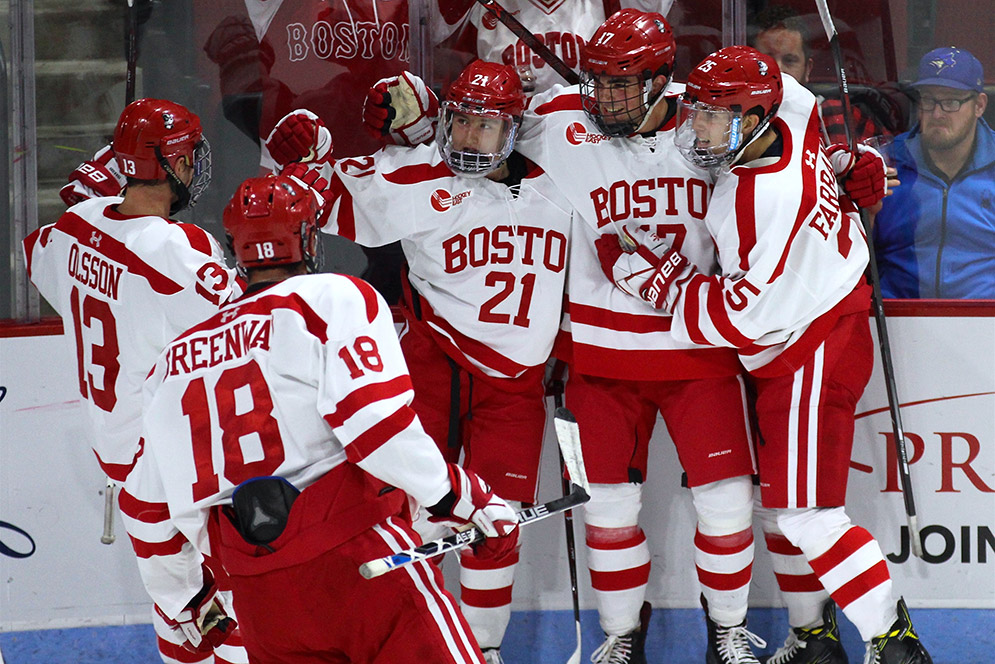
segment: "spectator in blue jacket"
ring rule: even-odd
[[[983,90],[983,66],[969,51],[944,46],[930,51],[920,61],[917,81],[913,85],[919,91],[918,122],[909,132],[897,136],[889,151],[902,184],[886,199],[875,219],[874,238],[883,296],[895,298],[995,299],[995,132],[982,118],[988,99]]]

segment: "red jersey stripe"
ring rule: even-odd
[[[158,523],[167,521],[170,517],[167,503],[150,503],[136,498],[122,488],[119,494],[119,505],[122,513],[133,519],[146,523]]]
[[[203,230],[198,227],[191,224],[171,221],[171,224],[179,227],[184,233],[191,247],[196,250],[208,256],[213,256],[212,246],[209,239]]]
[[[545,115],[559,111],[571,110],[578,111],[583,110],[582,101],[582,96],[579,94],[562,94],[556,96],[551,100],[541,105],[535,109],[536,114],[541,115]]]
[[[363,296],[366,306],[366,311],[367,321],[372,323],[378,314],[379,307],[376,292],[370,284],[363,280],[349,275],[343,275],[351,281],[357,288]]]
[[[376,423],[345,446],[347,457],[353,464],[361,461],[395,436],[407,428],[415,420],[415,412],[409,406],[405,405],[386,418]]]
[[[402,185],[423,183],[439,179],[452,178],[454,175],[452,171],[445,163],[441,163],[435,165],[421,164],[401,167],[394,171],[384,174],[384,179],[389,182]]]
[[[335,411],[324,416],[329,425],[335,428],[340,426],[362,408],[375,402],[395,397],[413,389],[410,377],[406,374],[385,382],[366,385],[355,390],[339,401]]]
[[[147,559],[156,556],[166,556],[175,555],[181,552],[183,545],[188,542],[182,533],[177,532],[173,537],[163,542],[146,542],[129,535],[136,554],[139,558]]]
[[[149,265],[122,243],[91,225],[71,211],[67,211],[56,223],[55,228],[73,238],[90,251],[98,253],[119,264],[124,265],[131,274],[144,278],[152,289],[158,293],[170,295],[180,292],[182,287]],[[105,212],[110,218],[111,206]]]
[[[672,317],[655,314],[638,314],[615,312],[595,306],[575,303],[570,303],[570,310],[571,322],[617,331],[641,333],[662,332],[670,331],[672,323]]]

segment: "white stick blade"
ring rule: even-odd
[[[558,407],[554,413],[554,426],[561,453],[571,481],[585,490],[588,495],[590,494],[590,485],[588,481],[581,447],[579,427],[575,418],[569,410],[563,407]]]
[[[831,40],[837,35],[836,30],[828,7],[827,0],[816,0],[816,5],[828,39]]]

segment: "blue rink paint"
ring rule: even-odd
[[[0,633],[0,648],[4,664],[156,664],[160,661],[154,646],[154,635],[151,625],[83,628]],[[995,661],[995,610],[939,609],[912,609],[917,631],[930,651],[935,664],[990,664]],[[502,653],[507,664],[564,664],[575,647],[575,635],[572,611],[531,611],[513,613]],[[647,643],[647,657],[650,664],[702,664],[704,660],[705,629],[701,612],[696,609],[654,610]],[[764,654],[772,654],[786,635],[786,617],[783,609],[752,609],[748,617],[750,629],[769,641]],[[590,653],[603,641],[595,610],[582,612],[583,647],[582,662],[588,662]],[[856,630],[840,615],[843,639],[851,664],[860,664],[863,660],[864,649]]]

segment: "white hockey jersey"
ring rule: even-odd
[[[141,386],[161,349],[183,330],[215,313],[221,304],[242,293],[234,271],[226,267],[221,247],[211,235],[199,227],[154,216],[128,217],[115,211],[122,198],[112,197],[86,200],[67,210],[56,223],[41,227],[23,240],[29,277],[49,303],[62,316],[67,336],[75,342],[79,385],[94,432],[94,450],[104,471],[112,480],[123,482],[138,450],[141,431]]]
[[[569,330],[572,337],[572,366],[581,373],[618,379],[641,380],[676,380],[734,375],[740,371],[735,354],[724,349],[704,348],[675,338],[670,331],[671,317],[647,309],[645,304],[621,291],[603,274],[594,244],[598,237],[623,225],[634,237],[651,231],[669,240],[705,274],[712,274],[717,268],[712,241],[702,221],[709,207],[711,183],[709,173],[694,167],[681,157],[673,143],[675,124],[673,118],[652,137],[610,138],[599,131],[582,110],[578,87],[556,87],[534,98],[527,112],[516,149],[543,167],[577,212],[573,224],[568,284]]]
[[[771,126],[780,132],[784,145],[781,157],[759,159],[718,176],[704,225],[715,240],[721,272],[717,277],[702,273],[681,284],[674,316],[674,335],[683,340],[737,348],[744,367],[757,373],[799,342],[796,352],[810,351],[820,344],[832,325],[822,326],[821,334],[805,335],[811,324],[832,309],[838,315],[868,309],[867,292],[854,290],[861,284],[868,261],[867,243],[858,215],[841,209],[833,168],[821,145],[816,97],[789,76],[784,76],[784,100]],[[843,309],[836,307],[853,293]]]
[[[173,617],[200,588],[200,554],[219,555],[209,532],[213,507],[230,504],[234,488],[254,477],[280,476],[302,491],[324,479],[357,467],[425,504],[436,504],[450,489],[445,461],[410,407],[413,391],[388,306],[372,287],[358,279],[342,275],[320,274],[296,277],[251,292],[177,338],[164,349],[144,386],[144,450],[128,480],[120,501],[139,554],[139,568],[149,592],[164,613]],[[330,512],[329,523],[318,524],[325,539],[295,541],[299,556],[318,555],[321,545],[335,545],[383,519],[364,514],[363,497],[343,490],[330,503],[348,508]]]
[[[505,0],[500,4],[572,70],[579,72],[580,50],[594,32],[607,19],[604,0]],[[476,56],[485,61],[502,63],[514,66],[530,66],[536,78],[534,91],[541,92],[566,81],[479,3],[472,3],[468,12],[462,16],[446,10],[447,0],[439,0],[440,8],[438,15],[443,24],[440,32],[444,36],[461,28],[469,22],[476,31]],[[633,7],[646,11],[667,13],[673,0],[633,0],[620,3],[624,7]]]
[[[484,178],[466,178],[452,174],[434,144],[410,148],[390,146],[371,156],[335,162],[329,184],[331,214],[322,230],[373,247],[399,240],[408,263],[408,279],[422,300],[421,315],[446,353],[469,370],[500,378],[515,378],[529,368],[543,364],[549,356],[559,326],[568,255],[568,240],[572,211],[567,201],[543,171],[533,165],[520,184],[512,187]]]

